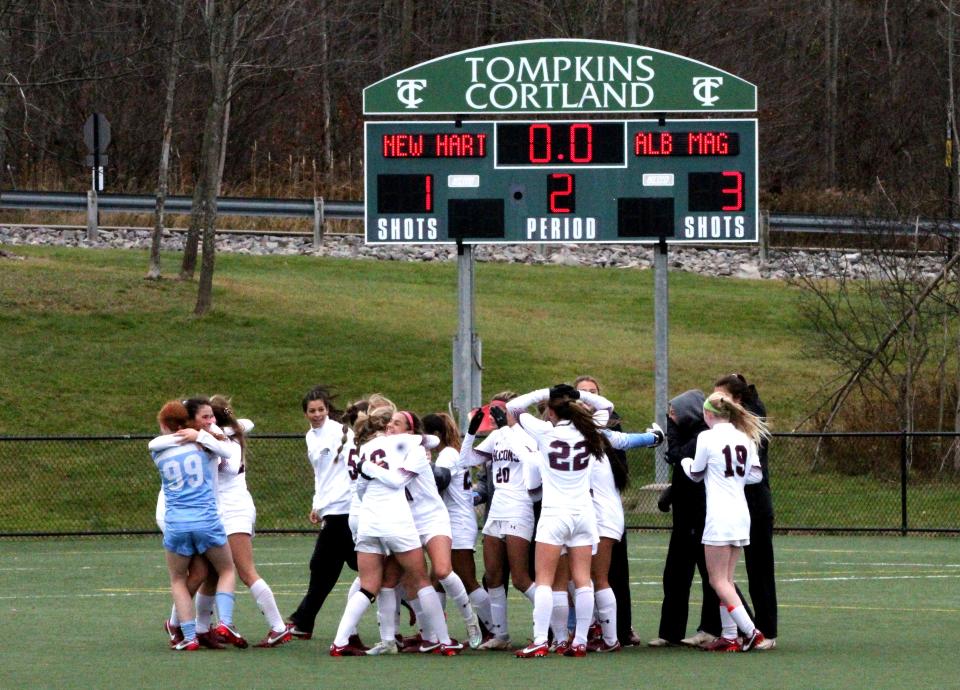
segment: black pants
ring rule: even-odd
[[[701,611],[701,629],[704,624],[718,629],[705,631],[719,635],[719,601],[709,582],[701,542],[704,525],[675,520],[671,533],[663,575],[663,598],[658,636],[677,645],[686,636],[690,591],[695,570],[699,570],[702,582],[703,600]],[[678,507],[674,504],[673,509],[676,515]],[[718,625],[713,626],[714,617]]]
[[[348,515],[329,515],[324,518],[324,524],[317,537],[310,563],[310,578],[307,591],[295,612],[288,619],[304,632],[313,632],[316,616],[322,607],[326,598],[337,582],[345,562],[353,570],[357,570],[357,563],[352,536],[348,523]]]
[[[617,613],[617,636],[622,645],[629,644],[632,630],[632,605],[629,587],[629,564],[627,552],[627,536],[625,531],[620,540],[614,544],[608,577],[609,583],[616,599]]]
[[[773,542],[773,532],[774,516],[770,486],[758,484],[745,487],[745,492],[751,517],[750,545],[744,548],[744,556],[750,595],[756,614],[753,619],[757,627],[769,638],[776,638],[778,624]]]

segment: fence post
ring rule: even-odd
[[[901,535],[906,537],[908,526],[907,497],[907,462],[908,456],[907,431],[903,430],[901,433],[900,463],[901,461]]]
[[[759,231],[759,259],[761,267],[765,267],[768,261],[769,241],[769,227],[770,217],[769,210],[761,210],[759,221],[760,226]]]
[[[320,249],[323,241],[325,216],[324,203],[323,197],[314,197],[313,232],[313,246],[314,250]]]
[[[98,203],[97,192],[92,189],[87,191],[87,240],[92,242],[98,240]]]

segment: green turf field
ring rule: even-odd
[[[317,623],[318,636],[270,650],[255,649],[177,654],[168,650],[161,623],[170,601],[159,538],[0,541],[0,629],[5,639],[0,687],[297,688],[301,687],[478,688],[784,687],[825,688],[957,687],[956,624],[960,609],[960,542],[956,538],[777,536],[776,541],[780,611],[779,646],[774,651],[732,655],[710,654],[684,649],[632,648],[614,655],[520,660],[503,653],[466,652],[456,659],[404,654],[396,657],[332,659],[326,653],[353,573],[346,570]],[[302,594],[313,539],[308,536],[260,536],[254,544],[260,574],[271,584],[283,612],[292,611]],[[630,534],[634,627],[645,640],[656,636],[666,532]],[[235,623],[249,638],[260,639],[267,627],[245,589],[238,592]],[[514,591],[508,603],[514,640],[524,642],[531,630],[531,605]],[[376,640],[375,617],[368,611],[359,631],[366,641]],[[463,636],[459,621],[451,614],[451,634]]]

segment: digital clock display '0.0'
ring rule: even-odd
[[[571,167],[588,166],[624,166],[625,128],[623,123],[613,122],[570,122],[496,123],[496,162],[498,166],[520,166],[529,167],[546,166]]]

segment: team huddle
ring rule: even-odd
[[[303,411],[310,425],[305,440],[316,483],[309,519],[321,526],[311,560],[308,590],[294,613],[282,617],[270,588],[255,571],[251,541],[256,512],[245,482],[244,447],[252,422],[234,417],[229,401],[219,396],[166,403],[158,416],[162,434],[148,444],[162,480],[156,520],[162,531],[174,605],[165,625],[173,650],[249,646],[232,622],[236,570],[271,627],[259,648],[312,637],[317,615],[346,564],[357,572],[329,651],[331,656],[370,656],[411,652],[456,656],[467,647],[486,651],[513,650],[519,658],[543,657],[552,652],[572,657],[611,652],[638,641],[630,626],[630,602],[626,584],[624,513],[620,495],[626,473],[624,449],[660,446],[666,436],[655,423],[643,433],[620,432],[614,407],[591,377],[580,377],[573,385],[562,384],[521,395],[503,392],[472,414],[465,435],[446,412],[418,416],[375,394],[337,411],[327,389],[317,386],[303,398]],[[683,460],[681,469],[693,481],[706,481],[708,524],[703,536],[711,584],[720,600],[725,651],[748,651],[765,640],[736,595],[733,574],[741,546],[749,544],[750,520],[742,487],[761,477],[756,445],[768,434],[763,421],[720,392],[705,399],[702,412],[709,429],[699,436],[695,457]],[[533,636],[527,644],[514,646],[507,618],[507,579],[532,603]],[[380,640],[368,648],[356,632],[362,616],[375,603]],[[484,575],[478,582],[475,563],[478,529],[476,504],[488,503],[482,537]],[[404,638],[399,631],[403,607],[419,632]],[[463,643],[452,637],[445,611],[449,599],[457,612],[449,620]],[[486,490],[474,484],[475,471],[486,474]]]

